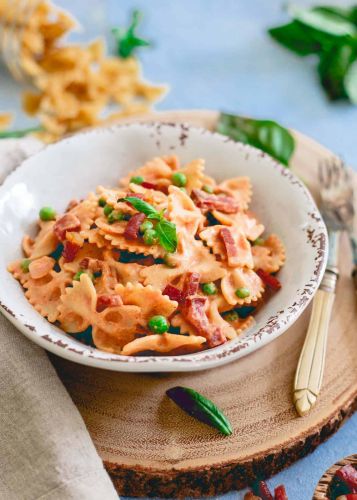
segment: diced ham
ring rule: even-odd
[[[105,310],[106,308],[119,306],[123,304],[122,298],[118,295],[114,295],[102,294],[97,297],[96,311],[101,312]]]
[[[59,219],[56,222],[53,229],[57,237],[60,241],[64,241],[66,237],[66,232],[68,231],[72,232],[76,232],[80,231],[81,227],[81,223],[79,219],[74,214],[68,213],[63,216]]]
[[[133,215],[127,224],[124,232],[124,236],[125,238],[130,240],[134,240],[138,238],[139,234],[140,225],[141,225],[145,218],[145,214],[141,213],[136,213],[138,214]]]
[[[274,500],[288,500],[288,499],[284,485],[280,485],[274,489]]]
[[[234,198],[230,196],[210,194],[198,189],[193,189],[192,193],[196,206],[203,209],[208,210],[216,210],[220,211],[224,213],[234,213],[238,212],[239,208],[238,202]]]
[[[97,259],[86,257],[80,263],[80,268],[83,269],[88,269],[94,273],[96,273],[102,271],[104,262],[98,259]]]
[[[281,284],[279,280],[274,276],[261,269],[257,269],[259,270],[256,270],[256,273],[261,279],[265,284],[274,290],[278,290],[281,288]]]
[[[231,232],[228,228],[225,227],[220,230],[220,234],[221,238],[222,239],[227,253],[227,257],[233,259],[238,256],[238,250]]]
[[[208,300],[206,297],[200,297],[187,297],[184,302],[182,309],[182,313],[186,320],[194,326],[200,335],[201,335],[207,339],[207,345],[210,347],[214,347],[220,345],[226,341],[224,334],[220,328],[210,324],[205,311],[205,307]]]
[[[336,471],[335,475],[348,486],[351,491],[351,493],[357,493],[357,471],[352,465],[348,464],[347,464]]]
[[[62,253],[63,259],[64,257],[65,262],[72,262],[75,258],[77,254],[81,247],[71,242],[66,240],[63,245],[64,245]]]
[[[170,299],[179,303],[181,302],[183,298],[183,294],[179,289],[174,286],[170,284],[168,284],[163,291],[163,295],[167,295]]]
[[[195,272],[191,272],[186,274],[182,292],[182,297],[185,298],[194,295],[198,292],[200,278],[200,274]]]
[[[239,266],[246,266],[252,269],[254,264],[251,249],[251,245],[243,234],[237,233],[234,240],[231,230],[227,227],[222,227],[219,234],[223,242],[227,255],[228,265],[234,267]]]

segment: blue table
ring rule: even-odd
[[[357,108],[345,103],[329,103],[317,82],[314,60],[299,58],[281,48],[265,35],[266,27],[286,21],[280,2],[263,0],[166,0],[85,0],[57,0],[58,4],[71,10],[85,27],[85,32],[74,35],[73,40],[88,40],[99,34],[106,34],[110,45],[109,28],[114,25],[126,25],[130,11],[138,6],[146,16],[140,32],[155,42],[154,49],[142,50],[140,55],[143,65],[145,77],[150,81],[160,83],[165,82],[171,85],[171,90],[158,109],[189,108],[206,108],[219,109],[258,117],[275,119],[286,125],[297,129],[312,137],[340,155],[355,167]],[[357,452],[357,414],[341,430],[312,454],[270,480],[272,487],[282,482],[286,485],[290,500],[310,500],[317,481],[328,466],[345,456]],[[20,110],[19,89],[4,73],[0,73],[0,110]],[[18,112],[16,126],[23,127],[35,122]],[[238,498],[234,492],[223,497],[227,499]],[[347,5],[351,2],[338,0],[338,5]],[[310,4],[305,1],[296,1],[300,5]]]

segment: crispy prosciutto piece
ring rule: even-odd
[[[67,213],[57,220],[55,224],[53,229],[55,234],[60,241],[64,241],[66,237],[66,232],[76,232],[80,231],[81,227],[81,223],[79,219],[73,214]]]
[[[199,286],[200,274],[195,272],[191,272],[186,274],[182,292],[182,298],[184,299],[190,296],[195,295],[198,291]]]
[[[64,259],[65,262],[72,262],[75,258],[77,254],[81,247],[78,245],[67,240],[65,242],[64,240],[62,255]]]
[[[97,297],[96,311],[101,312],[105,310],[106,308],[119,306],[123,304],[122,298],[118,295],[114,295],[102,294]]]
[[[261,279],[265,284],[274,290],[278,290],[281,288],[281,284],[279,280],[274,276],[261,269],[257,269],[256,273]]]
[[[336,471],[335,475],[349,487],[351,491],[351,493],[357,493],[357,471],[352,465],[348,464],[347,464]]]
[[[274,500],[288,500],[288,499],[284,485],[280,485],[274,489]]]
[[[223,242],[227,254],[228,266],[235,267],[239,265],[245,265],[249,267],[253,267],[253,262],[250,244],[243,234],[237,234],[234,240],[231,230],[227,227],[223,227],[220,231],[220,236]]]
[[[138,238],[139,234],[140,225],[141,225],[145,218],[145,214],[141,213],[136,213],[138,214],[133,215],[127,224],[124,233],[124,237],[127,239],[131,240],[135,240]]]
[[[163,291],[163,295],[167,295],[170,299],[170,300],[177,301],[179,304],[183,299],[183,294],[179,289],[174,286],[170,284],[168,284]]]
[[[187,297],[183,304],[182,313],[186,320],[194,326],[200,335],[201,335],[207,339],[207,345],[210,347],[214,347],[220,345],[226,341],[224,334],[220,328],[210,324],[205,311],[205,307],[208,300],[206,297],[199,297]]]
[[[237,201],[232,196],[210,194],[198,189],[193,189],[192,196],[197,207],[207,210],[216,210],[220,211],[224,213],[236,213],[239,209],[239,205]]]
[[[143,181],[145,182],[142,182],[141,186],[147,189],[152,189],[157,190],[157,184],[156,184],[149,182]]]
[[[97,259],[86,257],[80,263],[80,268],[83,269],[88,269],[94,273],[102,271],[104,262],[98,259]]]

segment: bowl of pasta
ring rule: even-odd
[[[257,149],[232,141],[219,134],[181,124],[152,123],[120,125],[85,132],[49,146],[28,159],[9,176],[0,188],[0,279],[0,309],[25,335],[44,348],[72,361],[116,371],[192,371],[214,367],[239,358],[263,346],[281,334],[298,318],[313,296],[320,282],[326,263],[326,229],[313,199],[302,183],[287,169]]]

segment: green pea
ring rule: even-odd
[[[174,268],[175,266],[175,265],[172,261],[172,255],[170,253],[166,253],[163,258],[164,263],[166,266],[170,268]]]
[[[145,220],[140,226],[140,231],[143,233],[145,233],[146,230],[153,229],[153,223],[151,221],[147,220]]]
[[[242,299],[249,297],[250,293],[250,292],[247,288],[243,287],[236,289],[235,293],[237,296],[238,297]]]
[[[181,172],[176,172],[172,174],[172,180],[173,184],[179,187],[182,187],[186,186],[187,182],[187,178],[185,174]]]
[[[158,240],[158,236],[156,231],[153,229],[146,229],[143,235],[143,239],[145,244],[150,245],[156,244]]]
[[[212,186],[208,185],[204,185],[202,188],[202,190],[210,194],[214,193],[212,192],[214,191]]]
[[[255,239],[253,243],[254,247],[256,245],[260,245],[258,246],[264,245],[264,239],[260,237],[259,236],[256,240]]]
[[[42,221],[47,221],[54,220],[56,217],[56,211],[51,207],[45,206],[47,207],[42,207],[39,212],[39,216]]]
[[[213,295],[217,293],[217,289],[216,285],[212,282],[208,283],[205,283],[201,285],[202,290],[204,294],[209,295]]]
[[[31,264],[31,260],[29,259],[23,259],[20,265],[21,268],[24,273],[28,273],[29,271],[29,265]]]
[[[224,315],[224,318],[226,321],[233,322],[238,320],[239,318],[239,316],[237,312],[233,310],[228,312]]]
[[[103,211],[104,215],[108,217],[114,209],[113,208],[111,205],[106,204],[103,209]]]
[[[101,207],[105,207],[106,203],[106,200],[104,198],[100,198],[98,201],[98,205]]]
[[[81,275],[85,273],[85,271],[84,270],[80,270],[74,275],[73,280],[77,281],[81,281],[80,280]]]
[[[138,184],[139,185],[143,183],[144,182],[144,178],[141,176],[133,176],[132,178],[131,176],[130,183]]]
[[[149,329],[154,333],[161,334],[166,333],[169,327],[169,323],[165,317],[160,315],[155,315],[157,316],[154,316],[149,320],[148,325]]]
[[[124,219],[124,215],[122,212],[118,211],[113,211],[109,213],[108,218],[108,222],[111,224],[118,221],[122,221]]]

